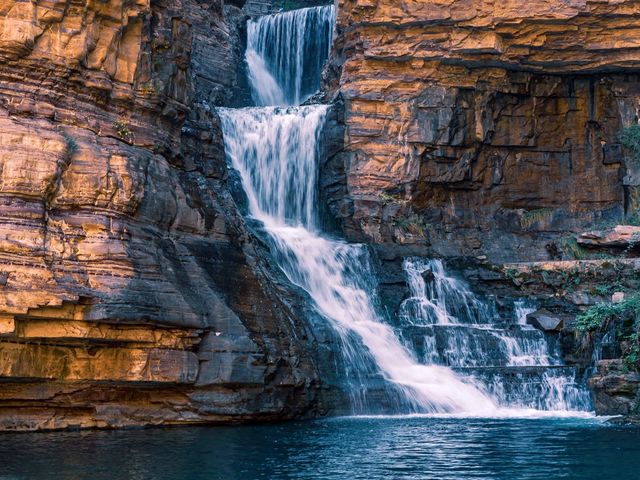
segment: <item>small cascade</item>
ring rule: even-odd
[[[426,364],[447,365],[476,383],[482,389],[491,393],[500,405],[545,410],[589,410],[590,402],[588,391],[576,380],[576,369],[563,366],[560,354],[545,334],[526,324],[526,315],[537,309],[531,304],[521,300],[514,303],[514,318],[502,322],[491,304],[482,301],[472,293],[465,283],[446,274],[442,261],[411,258],[404,261],[404,268],[411,296],[402,303],[399,317],[403,326],[403,333],[419,354],[421,361]]]
[[[519,299],[514,302],[514,316],[515,322],[519,325],[523,326],[527,326],[527,315],[534,312],[538,309],[537,305],[532,300],[526,299]]]
[[[442,325],[466,323],[481,324],[494,315],[487,304],[478,300],[465,283],[446,275],[442,262],[438,260],[406,259],[403,266],[406,273],[411,296],[401,304],[400,317],[405,321],[422,325]]]
[[[331,45],[335,20],[335,6],[325,6],[294,10],[283,13],[264,16],[248,22],[246,58],[254,103],[259,106],[280,105],[299,105],[319,90],[322,68],[329,54]]]

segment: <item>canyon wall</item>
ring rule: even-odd
[[[486,255],[495,260],[545,260],[551,258],[572,258],[564,244],[562,235],[600,223],[615,222],[637,214],[637,168],[618,140],[622,129],[638,121],[640,49],[640,1],[513,1],[461,0],[408,2],[388,0],[340,0],[335,51],[325,83],[344,112],[344,144],[327,163],[323,186],[332,213],[350,239],[445,255]]]
[[[337,382],[331,330],[312,312],[307,299],[272,266],[267,249],[241,215],[243,201],[236,176],[227,170],[215,106],[241,104],[248,98],[242,72],[244,15],[273,9],[276,2],[237,0],[127,0],[111,2],[55,0],[0,0],[0,384],[0,430],[273,420],[318,415],[340,400],[326,386]],[[618,139],[621,130],[637,121],[640,96],[640,0],[495,2],[488,0],[339,0],[335,51],[325,72],[326,89],[335,106],[324,141],[328,154],[322,168],[321,189],[333,227],[352,240],[375,244],[384,304],[399,303],[406,288],[397,260],[408,254],[487,257],[493,262],[569,258],[565,235],[598,224],[632,218],[637,210],[638,169]],[[488,269],[479,280],[505,283],[505,276]]]
[[[0,1],[0,321],[0,429],[41,429],[279,419],[318,414],[318,374],[313,352],[320,349],[307,328],[310,317],[297,294],[270,265],[267,251],[248,229],[229,191],[235,180],[228,175],[215,106],[232,102],[241,88],[243,14],[236,5],[225,5],[221,0],[23,1]]]

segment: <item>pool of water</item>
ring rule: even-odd
[[[462,419],[398,417],[392,418],[343,418],[309,422],[258,426],[180,428],[0,435],[0,479],[187,479],[191,480],[312,479],[368,480],[383,479],[506,479],[617,479],[640,479],[640,429],[608,425],[596,419]]]

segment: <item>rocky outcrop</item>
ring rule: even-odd
[[[104,2],[7,1],[0,4],[0,327],[0,429],[42,429],[276,419],[319,413],[318,375],[307,321],[313,317],[268,262],[268,254],[247,227],[230,195],[220,129],[212,106],[232,102],[241,83],[236,73],[242,52],[239,30],[243,15],[237,7],[218,1],[179,0]]]
[[[586,232],[579,235],[576,244],[591,248],[620,249],[633,249],[640,244],[640,227],[636,226],[623,225],[619,225],[612,228],[604,230]]]
[[[605,360],[598,362],[596,374],[590,378],[589,383],[590,387],[594,393],[594,400],[596,412],[603,415],[637,415],[640,411],[640,373],[627,371],[620,360]]]
[[[436,2],[398,2],[390,0],[340,0],[336,51],[326,76],[327,85],[344,105],[344,148],[331,163],[334,168],[325,173],[326,198],[350,239],[384,244],[430,246],[437,255],[486,255],[498,261],[572,258],[571,249],[562,244],[563,232],[582,231],[594,222],[619,221],[637,211],[637,189],[630,155],[619,142],[620,131],[636,121],[639,100],[640,28],[635,20],[640,7],[638,0],[609,2],[589,1],[488,2],[483,0]]]

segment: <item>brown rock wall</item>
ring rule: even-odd
[[[228,190],[222,141],[214,106],[233,101],[239,83],[241,10],[220,1],[40,1],[0,1],[0,383],[0,429],[30,429],[259,420],[301,416],[318,408],[317,369],[308,347],[313,341],[303,314],[293,314],[300,301],[268,263],[268,255],[246,227]]]
[[[328,173],[333,189],[327,194],[331,209],[351,238],[387,244],[431,244],[438,255],[488,254],[497,260],[547,259],[546,243],[556,241],[561,232],[572,231],[598,221],[620,219],[629,212],[635,189],[622,184],[629,158],[617,139],[621,130],[636,121],[640,98],[640,51],[639,2],[634,0],[601,2],[581,1],[492,2],[487,0],[402,2],[388,0],[346,1],[339,1],[338,32],[333,60],[327,72],[329,89],[339,94],[344,105],[344,147],[338,163],[345,166],[346,174]]]

